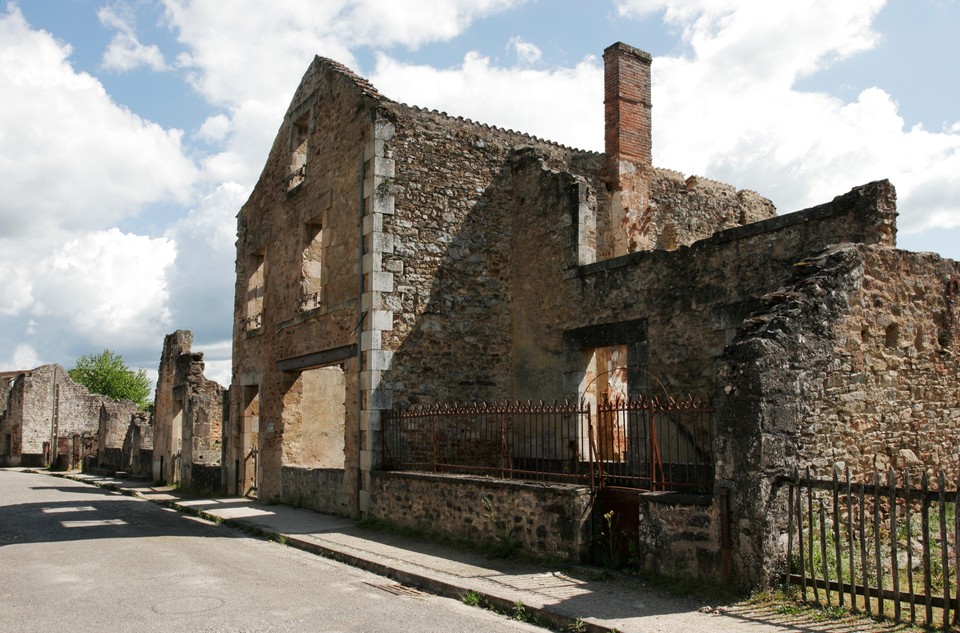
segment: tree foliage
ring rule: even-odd
[[[121,355],[105,348],[101,353],[80,356],[76,362],[76,366],[68,371],[71,378],[76,382],[85,386],[90,392],[107,396],[116,400],[128,399],[134,402],[143,409],[147,407],[151,389],[151,382],[142,368],[134,371],[127,367]]]

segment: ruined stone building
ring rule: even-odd
[[[80,467],[85,450],[91,447],[96,450],[102,408],[106,406],[113,410],[124,410],[127,423],[132,412],[139,409],[130,401],[117,403],[107,397],[89,393],[85,387],[74,382],[61,366],[54,364],[20,372],[9,372],[0,377],[0,397],[5,408],[0,416],[0,466],[31,466],[40,467],[51,465],[61,468]]]
[[[96,445],[96,454],[91,466],[103,470],[139,477],[152,477],[152,455],[153,433],[151,416],[145,411],[139,409],[136,404],[129,401],[116,402],[105,400],[101,406]],[[89,466],[84,464],[85,470]]]
[[[166,336],[159,366],[155,398],[153,433],[152,472],[155,480],[219,492],[222,488],[220,467],[222,455],[221,439],[227,391],[217,383],[204,377],[203,353],[190,352],[193,338],[191,331],[179,330]]]
[[[694,394],[713,402],[712,480],[719,494],[708,493],[683,543],[662,533],[674,518],[694,510],[643,500],[644,529],[661,550],[648,558],[658,570],[717,578],[723,557],[735,581],[747,586],[769,576],[778,545],[778,478],[807,463],[824,470],[842,462],[861,472],[886,464],[925,463],[957,466],[960,387],[957,382],[959,265],[933,255],[896,251],[895,190],[886,180],[865,184],[818,207],[778,216],[771,202],[754,193],[651,165],[650,55],[619,43],[605,50],[605,153],[593,153],[392,101],[339,63],[318,57],[310,64],[288,109],[257,186],[239,213],[231,413],[223,436],[227,490],[336,513],[373,516],[474,537],[483,517],[479,494],[508,506],[524,487],[380,471],[380,429],[387,412],[414,405],[483,400],[596,401],[613,393],[670,397]],[[590,500],[571,486],[557,498],[516,509],[518,530],[531,544],[583,538]],[[731,517],[729,541],[722,545],[718,517]],[[526,528],[521,511],[543,523]],[[578,556],[579,545],[558,553]]]

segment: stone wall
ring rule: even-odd
[[[257,450],[259,495],[265,499],[279,499],[282,495],[285,446],[287,465],[296,466],[300,455],[316,460],[319,447],[302,446],[291,452],[291,444],[302,440],[304,429],[290,407],[301,404],[289,390],[297,385],[302,370],[340,366],[343,374],[341,413],[339,445],[336,450],[352,462],[345,470],[340,495],[355,498],[356,482],[359,371],[358,360],[361,327],[360,242],[363,232],[380,228],[361,224],[366,146],[374,140],[376,91],[341,65],[317,58],[306,72],[281,125],[257,187],[238,215],[236,314],[230,429],[226,435],[228,482],[253,483],[251,451]],[[290,179],[292,137],[297,130],[305,131],[306,153],[302,177]],[[255,322],[249,320],[251,309],[262,310]],[[256,265],[263,266],[262,283],[256,276]],[[283,362],[286,369],[278,372],[277,362]],[[258,304],[253,298],[259,293],[262,299]],[[370,313],[363,322],[375,320]],[[333,459],[325,453],[323,462]]]
[[[123,461],[123,452],[124,444],[134,419],[141,412],[138,406],[130,401],[111,402],[106,400],[101,407],[98,424],[97,467],[106,469],[119,470],[127,470]]]
[[[635,332],[635,341],[645,343],[641,378],[650,394],[681,395],[691,393],[707,397],[714,393],[714,364],[745,318],[761,307],[760,296],[778,290],[793,274],[796,263],[832,244],[851,241],[873,244],[892,244],[894,239],[895,194],[891,185],[884,181],[860,187],[826,205],[727,230],[673,252],[656,251],[637,253],[580,268],[577,278],[577,297],[568,304],[581,308],[580,314],[568,312],[567,330],[594,324],[630,322],[647,330]],[[574,397],[583,380],[582,369],[570,374],[566,393]],[[580,350],[567,348],[568,365],[575,365]]]
[[[154,402],[153,478],[157,481],[166,481],[172,483],[179,480],[179,468],[177,461],[181,452],[182,438],[182,421],[175,419],[178,414],[182,415],[182,397],[179,404],[175,404],[174,389],[176,382],[177,359],[183,354],[188,353],[192,344],[192,334],[188,331],[178,331],[165,337],[159,365]]]
[[[146,412],[140,411],[131,416],[130,422],[127,428],[121,449],[120,461],[121,469],[135,476],[152,478],[153,470],[152,458],[153,454],[152,447],[154,437],[152,419]]]
[[[476,543],[485,542],[493,546],[513,544],[527,554],[576,561],[587,559],[591,542],[591,494],[587,487],[568,485],[510,481],[480,477],[401,472],[376,472],[373,478],[372,503],[369,516],[403,526],[437,532]]]
[[[194,464],[219,466],[222,458],[222,431],[226,390],[217,383],[204,377],[203,354],[191,352],[192,332],[179,330],[165,337],[158,375],[155,408],[153,467],[153,478],[171,483],[179,481],[190,487]]]
[[[891,466],[917,474],[925,469],[943,468],[955,486],[958,442],[957,329],[951,316],[960,264],[929,254],[913,254],[881,246],[839,245],[797,264],[795,278],[781,290],[764,298],[764,308],[746,322],[719,364],[717,389],[718,481],[730,486],[734,526],[734,564],[739,577],[754,585],[771,579],[782,554],[778,538],[787,522],[783,479],[810,464],[816,476],[829,477],[834,467],[850,467],[855,480],[870,479],[875,468]]]
[[[97,435],[101,404],[109,399],[89,393],[86,388],[72,381],[66,371],[58,365],[45,365],[19,375],[9,393],[7,410],[3,417],[0,434],[10,434],[10,453],[6,459],[7,465],[44,466],[44,443],[49,447],[55,426],[57,439],[53,452],[61,450],[72,450],[73,436]]]
[[[191,489],[201,491],[208,494],[223,494],[224,490],[223,479],[223,469],[218,465],[213,465],[194,462],[191,465],[191,470],[190,485]]]
[[[349,517],[353,512],[353,506],[342,493],[344,476],[344,470],[333,468],[306,468],[290,466],[284,466],[281,471],[281,491],[279,502],[296,507],[301,507],[325,513]]]
[[[719,505],[721,497],[705,495],[689,495],[674,493],[640,493],[638,540],[632,564],[642,569],[672,577],[693,577],[718,583],[728,582],[730,578],[724,578],[725,567],[721,539],[721,519]]]

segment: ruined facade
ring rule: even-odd
[[[95,459],[92,466],[99,469],[141,477],[152,477],[152,449],[153,437],[151,420],[149,414],[130,401],[104,401],[100,410]]]
[[[221,437],[227,391],[217,383],[204,377],[203,354],[191,352],[192,332],[179,330],[166,336],[159,366],[154,408],[152,470],[154,480],[220,491]]]
[[[3,379],[6,385],[1,391],[6,407],[0,419],[0,466],[44,466],[51,465],[62,468],[80,467],[85,438],[95,438],[98,433],[101,406],[106,402],[113,403],[109,398],[89,393],[85,387],[74,382],[60,365],[52,364],[9,375]]]
[[[377,516],[408,524],[446,523],[459,530],[449,511],[463,495],[435,478],[416,482],[436,492],[409,502],[409,486],[378,470],[382,413],[401,406],[481,400],[596,400],[609,394],[696,395],[712,400],[715,410],[715,480],[724,493],[697,500],[698,539],[674,545],[659,536],[684,512],[644,506],[641,535],[653,566],[674,560],[688,572],[718,579],[722,562],[742,585],[760,581],[776,557],[776,480],[802,462],[868,464],[949,458],[950,450],[928,446],[922,429],[949,433],[956,420],[956,263],[895,250],[895,191],[887,181],[871,182],[812,209],[777,217],[772,203],[753,192],[655,167],[651,163],[650,55],[619,43],[605,50],[606,153],[592,153],[391,101],[341,65],[319,57],[310,65],[291,103],[257,186],[239,214],[231,417],[224,435],[227,490],[343,514]],[[527,512],[544,517],[544,527],[563,514],[553,501]],[[732,517],[732,542],[720,543],[719,517]],[[899,431],[916,426],[906,453]]]

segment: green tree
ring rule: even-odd
[[[68,371],[71,378],[76,382],[85,386],[90,392],[104,395],[117,400],[125,399],[133,401],[142,408],[147,408],[152,384],[142,368],[134,371],[127,367],[121,355],[107,349],[99,354],[83,355],[77,359],[76,366]]]

